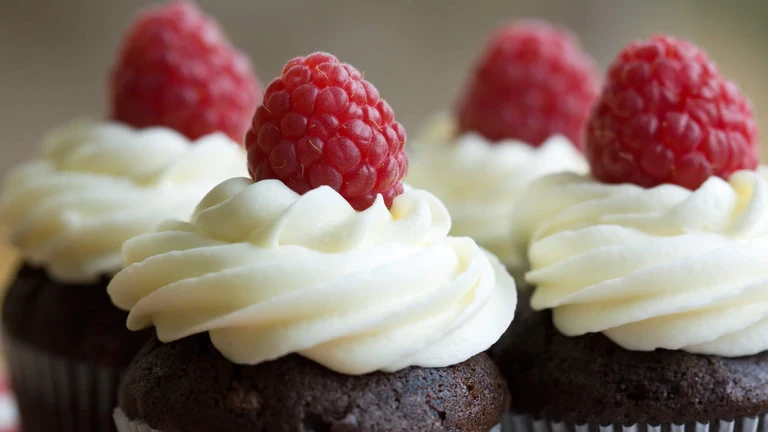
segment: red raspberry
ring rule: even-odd
[[[402,180],[406,173],[408,164],[404,148],[406,137],[405,129],[395,120],[392,109],[379,95],[375,87],[363,78],[355,68],[326,53],[315,53],[305,57],[298,57],[288,62],[280,75],[267,87],[264,97],[264,104],[257,109],[252,126],[246,137],[250,173],[254,180],[279,179],[300,195],[323,184],[331,187],[345,197],[355,210],[364,210],[372,204],[378,193],[382,195],[387,206],[391,206],[393,199],[403,191]]]
[[[656,36],[648,40],[633,43],[621,51],[609,70],[606,84],[587,126],[585,151],[595,178],[606,183],[631,182],[646,188],[665,183],[672,183],[694,190],[713,174],[726,179],[736,170],[756,168],[758,161],[757,131],[750,104],[734,84],[722,76],[703,50],[687,42],[667,36]]]
[[[111,75],[111,99],[112,118],[136,127],[165,126],[175,129],[192,139],[217,131],[224,132],[237,142],[242,142],[254,111],[260,102],[260,85],[246,57],[234,49],[214,21],[206,16],[191,3],[180,1],[173,1],[166,4],[149,8],[142,13],[125,36],[122,48]]]
[[[599,76],[591,58],[583,52],[577,41],[569,32],[535,20],[501,26],[493,33],[457,107],[460,132],[474,131],[493,141],[508,139],[517,139],[537,147],[554,134],[565,135],[577,148],[582,149],[582,129],[599,91]]]

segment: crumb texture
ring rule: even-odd
[[[94,363],[116,369],[121,369],[127,366],[154,330],[131,332],[126,327],[127,312],[121,311],[112,304],[106,290],[109,280],[106,276],[92,284],[63,284],[50,279],[44,270],[23,264],[9,288],[3,305],[2,318],[5,331],[19,342],[57,356]]]
[[[513,411],[553,420],[575,423],[622,424],[706,421],[752,416],[768,412],[768,354],[731,358],[693,354],[681,351],[660,350],[645,352],[624,350],[600,333],[571,338],[561,335],[553,326],[550,311],[530,314],[524,321],[512,327],[492,351],[492,355],[508,382],[511,390]]]
[[[129,418],[142,419],[154,428],[168,432],[296,432],[332,432],[445,431],[486,432],[499,422],[508,402],[508,396],[503,379],[489,358],[483,353],[460,364],[446,368],[409,368],[392,374],[376,373],[360,376],[349,376],[336,373],[298,355],[293,355],[254,366],[236,365],[224,358],[212,345],[206,333],[163,345],[155,337],[145,346],[127,372],[119,394],[120,406]]]

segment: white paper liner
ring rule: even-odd
[[[114,411],[114,421],[118,432],[162,432],[152,428],[142,421],[132,420],[128,419],[121,409],[117,408]],[[500,424],[492,428],[491,432],[502,432],[502,425]]]
[[[0,431],[10,432],[11,431],[17,431],[19,423],[18,416],[18,411],[15,399],[10,388],[10,383],[6,387],[4,378],[0,378]]]
[[[121,409],[118,408],[114,410],[113,416],[114,422],[118,432],[161,432],[157,430],[152,428],[145,423],[137,420],[132,421],[125,415]]]
[[[117,391],[121,375],[120,371],[94,364],[49,355],[14,339],[7,334],[3,334],[5,356],[18,406],[22,428],[26,432],[115,432],[115,427],[112,418],[112,410],[116,403]],[[50,427],[56,425],[55,430]]]
[[[627,426],[618,424],[603,426],[596,424],[575,424],[536,419],[528,415],[519,415],[508,413],[503,417],[502,426],[502,432],[768,432],[768,413],[755,417],[745,417],[732,420],[721,420],[708,423],[689,422],[682,424],[675,424],[671,423],[658,425],[636,424]]]

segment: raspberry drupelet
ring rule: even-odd
[[[110,81],[112,118],[135,127],[167,126],[193,139],[218,131],[225,133],[238,143],[242,143],[254,111],[260,102],[261,86],[245,56],[233,48],[216,23],[189,2],[179,0],[146,9],[126,33],[119,56],[113,68]]]
[[[587,125],[585,152],[595,178],[606,183],[631,182],[647,188],[667,182],[695,190],[712,175],[727,179],[735,170],[755,169],[758,164],[758,136],[751,106],[734,83],[724,78],[703,50],[688,42],[668,36],[656,36],[646,40],[633,43],[621,51],[609,69],[605,86]]]
[[[459,101],[456,111],[460,132],[476,132],[493,142],[513,138],[537,147],[553,135],[559,134],[568,138],[578,149],[582,148],[582,130],[599,90],[599,75],[592,59],[583,51],[575,37],[566,31],[546,23],[537,21],[523,21],[502,26],[492,34]]]
[[[299,194],[324,185],[335,189],[357,210],[365,210],[381,193],[387,206],[391,206],[393,199],[403,191],[402,180],[407,171],[408,163],[404,148],[406,140],[405,130],[395,119],[391,108],[379,95],[378,91],[353,67],[326,53],[315,53],[308,56],[295,58],[287,63],[279,76],[267,87],[262,105],[257,110],[245,141],[250,173],[254,180],[279,179]]]

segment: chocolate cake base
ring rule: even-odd
[[[106,291],[109,278],[103,278],[94,284],[64,284],[51,280],[43,270],[24,265],[20,269],[4,300],[2,317],[5,349],[9,371],[19,407],[24,432],[110,432],[115,431],[111,415],[114,406],[120,377],[134,356],[153,332],[130,332],[126,327],[127,314],[113,306]]]
[[[119,406],[129,419],[140,419],[153,428],[165,432],[237,432],[250,431],[289,432],[373,432],[444,431],[487,432],[499,423],[508,403],[505,383],[490,359],[484,353],[457,365],[445,368],[410,368],[394,373],[374,373],[362,376],[349,376],[336,373],[298,355],[293,355],[254,366],[235,365],[225,358],[213,347],[207,333],[164,344],[153,338],[138,355],[126,374],[119,393]]]
[[[152,333],[151,331],[133,332],[126,328],[127,312],[118,309],[111,302],[106,289],[110,279],[105,277],[92,284],[65,284],[51,280],[44,270],[25,265],[20,268],[14,282],[10,285],[3,304],[2,319],[5,332],[17,340],[52,355],[95,363],[103,366],[120,369],[125,368]]]
[[[553,326],[551,312],[538,312],[530,315],[509,330],[490,353],[508,381],[512,397],[512,412],[544,419],[576,424],[652,424],[706,422],[756,416],[768,412],[768,354],[737,358],[700,355],[680,351],[658,350],[651,352],[628,351],[620,347],[601,334],[592,334],[572,338],[563,336]]]
[[[530,305],[530,301],[533,291],[530,287],[522,287],[518,286],[518,299],[514,319],[507,330],[491,348],[489,354],[496,352],[501,346],[505,346],[509,343],[508,340],[517,334],[516,328],[520,327],[526,321],[527,317],[534,313]]]

